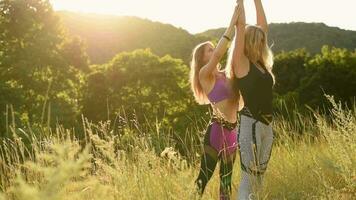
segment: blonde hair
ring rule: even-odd
[[[245,34],[245,43],[244,52],[246,56],[252,63],[256,64],[261,63],[272,76],[274,82],[274,76],[272,72],[273,64],[273,54],[268,44],[267,34],[265,33],[261,27],[252,25],[250,25],[246,27]]]
[[[199,75],[200,69],[207,63],[204,63],[204,57],[205,49],[206,45],[210,45],[214,46],[212,42],[209,41],[198,44],[194,49],[192,55],[192,60],[190,64],[190,80],[191,88],[193,92],[196,102],[201,105],[208,104],[209,104],[209,100],[208,100],[207,96],[203,90],[199,80]]]

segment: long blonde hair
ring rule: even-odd
[[[192,55],[192,60],[190,64],[190,78],[191,88],[193,92],[196,102],[201,105],[209,104],[209,100],[208,100],[207,96],[203,90],[203,89],[199,80],[199,75],[200,69],[207,63],[204,63],[204,57],[205,49],[206,45],[210,45],[214,46],[212,42],[209,41],[198,44],[194,49]]]
[[[272,72],[273,64],[273,54],[268,44],[267,34],[265,33],[261,27],[252,25],[250,25],[246,27],[245,34],[245,43],[244,52],[246,56],[252,63],[256,64],[261,63],[272,76],[274,82],[274,76]]]

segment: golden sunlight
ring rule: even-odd
[[[184,28],[192,33],[204,31],[210,28],[226,27],[230,19],[235,0],[219,1],[221,0],[50,0],[55,10],[65,10],[79,12],[118,15],[135,16],[165,23]],[[356,4],[348,0],[339,0],[338,4],[331,4],[321,0],[310,1],[308,0],[290,1],[280,0],[265,1],[265,9],[268,14],[268,22],[293,22],[297,21],[312,22],[323,22],[329,25],[336,26],[343,28],[356,30],[356,27],[353,19],[356,17],[356,12],[352,11]],[[247,23],[254,23],[255,19],[253,0],[245,0]],[[321,4],[323,9],[316,10]],[[329,14],[337,11],[337,14]]]

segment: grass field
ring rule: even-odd
[[[158,126],[145,130],[132,126],[124,127],[124,134],[117,135],[108,122],[97,124],[92,124],[83,120],[82,140],[73,135],[74,130],[67,130],[59,127],[53,130],[42,128],[32,129],[28,127],[22,129],[13,125],[9,127],[9,133],[12,137],[2,139],[0,155],[0,170],[1,190],[0,199],[39,200],[59,200],[70,199],[77,200],[150,199],[198,199],[194,186],[194,181],[198,172],[199,158],[194,151],[190,157],[189,161],[175,151],[175,145],[170,138],[171,134],[166,132]],[[356,195],[356,121],[355,109],[342,109],[340,104],[336,103],[330,98],[334,106],[332,120],[328,119],[322,115],[315,113],[308,117],[287,118],[277,117],[274,123],[276,138],[272,155],[265,177],[264,188],[260,199],[286,199],[290,200],[309,199],[354,199]],[[219,180],[216,172],[207,187],[203,199],[218,199]],[[239,182],[240,166],[236,161],[233,176],[233,200],[235,198]]]

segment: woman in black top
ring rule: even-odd
[[[231,65],[235,75],[238,89],[240,90],[245,105],[240,114],[240,122],[238,134],[238,138],[241,167],[241,178],[238,199],[254,199],[262,185],[262,176],[267,167],[271,152],[273,140],[273,134],[271,125],[272,117],[272,89],[274,82],[274,78],[272,73],[273,57],[272,53],[267,43],[267,24],[261,0],[254,0],[257,14],[257,26],[246,26],[244,9],[239,9],[241,10],[236,28],[236,38],[230,59]],[[243,0],[240,0],[241,5],[243,8]]]

